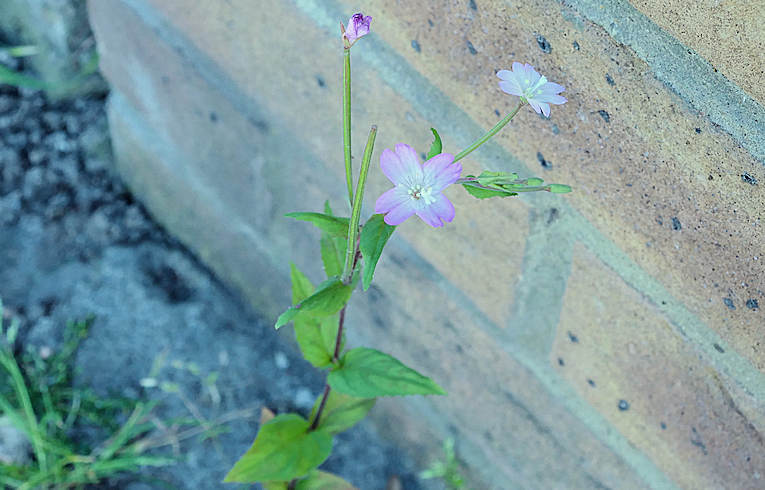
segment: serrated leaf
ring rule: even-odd
[[[315,292],[305,299],[291,307],[279,316],[276,323],[275,328],[278,329],[294,319],[299,314],[307,313],[311,316],[319,318],[331,315],[338,312],[348,301],[353,289],[353,284],[346,285],[338,278],[332,278],[325,281],[318,286]]]
[[[362,347],[350,350],[344,357],[342,367],[329,373],[327,381],[331,387],[341,393],[361,398],[373,398],[381,396],[390,396],[424,394],[433,394],[446,395],[445,391],[429,378],[406,366],[395,358],[376,350]]]
[[[485,189],[474,186],[467,184],[462,184],[466,191],[467,190],[469,194],[476,198],[481,199],[496,197],[507,197],[517,195],[517,193],[507,191],[499,190],[493,190]]]
[[[293,212],[291,213],[287,213],[285,216],[300,220],[311,222],[313,224],[317,227],[333,236],[347,238],[349,223],[349,218],[343,218],[332,216],[327,214],[312,212]]]
[[[322,320],[319,331],[320,332],[325,350],[331,357],[334,353],[339,325],[339,315],[333,315],[335,316],[328,317]],[[339,352],[342,352],[345,342],[345,331],[344,331],[341,339]]]
[[[321,319],[307,313],[303,315],[295,315],[294,324],[296,339],[304,358],[316,367],[323,368],[332,364],[331,360],[334,353],[335,342],[338,328],[338,317],[335,315]],[[311,296],[314,290],[313,286],[308,279],[295,265],[291,263],[291,271],[293,304],[297,304],[301,301]]]
[[[297,490],[357,490],[359,489],[338,476],[333,474],[318,470],[314,470],[308,477],[299,481],[296,487]]]
[[[381,213],[371,216],[362,229],[360,240],[360,249],[364,262],[362,280],[363,290],[367,291],[372,281],[374,272],[384,247],[388,240],[395,230],[396,226],[391,226],[384,222],[384,217]]]
[[[434,136],[434,140],[427,155],[426,161],[436,155],[440,154],[442,151],[442,142],[440,137],[438,133],[435,128],[430,128]]]
[[[294,263],[290,263],[291,269],[292,299],[293,304],[297,304],[311,295],[314,290],[314,286],[310,281],[297,267]]]
[[[317,368],[323,368],[332,365],[332,360],[338,328],[338,316],[334,315],[325,318],[320,321],[314,318],[306,317],[298,317],[295,321],[295,328],[296,338],[304,358]]]
[[[320,243],[322,260],[327,277],[338,276],[342,274],[344,265],[344,257],[346,245],[346,239],[334,236],[326,232],[322,232]],[[325,214],[333,216],[331,208],[327,200],[325,203]]]
[[[343,270],[343,262],[342,258],[345,250],[345,241],[327,234],[323,234],[320,240],[321,252],[321,257],[327,277],[338,276],[342,274]]]
[[[322,430],[308,432],[309,422],[295,414],[282,414],[262,426],[253,445],[237,462],[225,477],[224,482],[254,483],[264,481],[286,481],[303,476],[320,465],[330,455],[332,447],[332,438],[330,434]]]
[[[327,399],[318,427],[334,435],[351,427],[363,419],[375,403],[375,398],[359,398],[346,395],[335,390],[331,390]],[[323,396],[320,396],[315,403],[309,419],[313,419]]]

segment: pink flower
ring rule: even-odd
[[[445,222],[451,222],[456,214],[453,205],[442,193],[445,188],[457,181],[462,170],[461,164],[454,162],[453,154],[443,153],[433,156],[422,165],[415,150],[407,144],[397,144],[394,151],[385,148],[380,158],[380,163],[383,173],[396,186],[381,195],[377,200],[375,206],[375,213],[387,213],[383,220],[390,225],[398,225],[415,214],[430,226],[439,227]]]
[[[545,77],[540,75],[531,65],[513,62],[512,71],[500,70],[496,75],[501,79],[499,83],[500,89],[509,94],[519,96],[526,100],[537,113],[542,113],[549,118],[551,104],[561,105],[568,100],[558,94],[566,89],[562,86],[548,81]]]
[[[344,33],[344,35],[351,45],[358,39],[370,32],[370,25],[372,18],[371,16],[365,16],[361,13],[356,13],[349,18],[347,27]]]

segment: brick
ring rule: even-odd
[[[762,20],[765,16],[765,6],[760,3],[752,3],[741,0],[724,2],[697,2],[691,9],[686,2],[672,0],[630,0],[634,6],[653,21],[706,59],[718,70],[748,92],[761,104],[765,104],[765,89],[756,81],[765,75],[765,59],[761,48],[765,42],[765,31],[761,28]]]
[[[406,363],[431,376],[449,392],[448,397],[433,397],[404,404],[388,403],[389,410],[379,416],[384,426],[401,427],[407,447],[432,447],[432,434],[427,428],[415,429],[419,423],[401,415],[401,410],[425,419],[438,429],[435,433],[454,437],[463,457],[495,488],[516,488],[531,482],[540,488],[551,488],[566,480],[568,488],[616,487],[623,488],[644,488],[641,478],[556,399],[556,395],[536,379],[536,375],[506,352],[490,330],[481,330],[479,321],[448,295],[438,276],[434,277],[396,247],[378,273],[378,281],[371,294],[354,299],[349,308],[351,331],[364,340],[372,340],[379,349],[394,354]],[[410,285],[400,282],[402,275],[408,276]]]
[[[674,330],[663,316],[587,250],[577,246],[561,319],[550,362],[569,383],[637,447],[644,451],[682,488],[756,488],[761,485],[762,470],[765,466],[762,415],[750,409],[759,402],[740,392],[734,381],[716,373]],[[557,358],[564,359],[565,364],[560,367]]]

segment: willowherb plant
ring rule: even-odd
[[[477,175],[461,176],[462,167],[459,161],[487,141],[506,125],[527,102],[537,113],[549,116],[551,104],[563,104],[567,100],[559,94],[565,87],[548,81],[529,64],[513,63],[512,70],[500,70],[497,74],[501,91],[520,97],[517,106],[486,133],[456,155],[443,152],[439,132],[431,128],[434,140],[423,164],[412,146],[401,143],[383,151],[380,157],[381,170],[394,186],[377,199],[373,215],[360,227],[363,196],[377,131],[376,125],[371,127],[354,191],[351,157],[350,91],[351,87],[350,54],[352,46],[370,31],[371,17],[358,13],[349,18],[347,27],[341,24],[344,62],[343,75],[343,140],[346,179],[351,218],[335,216],[327,203],[323,212],[289,212],[288,217],[310,222],[321,230],[321,255],[327,279],[316,286],[292,263],[291,272],[293,305],[278,317],[275,327],[279,329],[292,321],[302,355],[316,368],[329,370],[325,386],[308,419],[294,413],[280,414],[263,424],[252,446],[226,475],[225,482],[262,483],[268,489],[355,488],[340,478],[316,469],[330,456],[334,435],[349,428],[365,417],[379,396],[446,395],[445,391],[431,379],[406,366],[392,356],[371,348],[361,347],[344,350],[346,305],[360,280],[364,291],[368,289],[385,245],[399,224],[415,214],[431,227],[440,227],[454,219],[455,208],[442,192],[450,185],[459,184],[472,196],[479,199],[514,196],[522,192],[543,191],[566,194],[572,188],[561,184],[546,184],[539,178],[520,179],[516,173],[484,171]]]

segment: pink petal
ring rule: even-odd
[[[425,182],[431,185],[435,178],[443,172],[453,163],[454,157],[452,154],[446,153],[442,153],[432,157],[424,163],[422,168],[425,180]]]
[[[541,113],[541,109],[539,104],[534,100],[533,99],[529,99],[528,102],[533,109],[538,113]]]
[[[386,213],[399,206],[409,200],[410,200],[410,196],[404,189],[397,186],[383,193],[376,201],[374,211],[376,213]]]
[[[435,212],[430,207],[427,207],[417,210],[416,214],[427,224],[433,227],[439,227],[443,226],[443,224]]]
[[[524,65],[518,62],[513,62],[512,65],[512,71],[517,75],[523,75],[524,73]]]
[[[504,70],[500,70],[496,73],[497,77],[503,80],[509,80],[513,78],[513,74],[511,71],[502,69]]]
[[[443,222],[450,222],[454,219],[455,211],[453,205],[446,197],[439,193],[434,202],[427,206],[417,210],[416,213],[424,222],[433,227],[439,227],[443,226]]]
[[[441,172],[432,175],[431,179],[428,179],[427,183],[432,186],[434,192],[440,192],[448,186],[455,183],[459,179],[462,169],[461,163],[453,163],[445,167]]]
[[[408,201],[396,207],[389,212],[384,216],[384,222],[390,225],[395,226],[400,224],[410,217],[415,213],[415,209],[410,199]]]
[[[523,92],[518,85],[514,80],[510,81],[503,81],[505,80],[499,82],[499,85],[502,91],[511,95],[522,96]]]
[[[451,222],[455,215],[455,210],[453,205],[444,195],[439,193],[435,201],[430,205],[430,209],[441,219],[446,222]]]
[[[389,149],[385,149],[380,157],[380,161],[381,169],[388,179],[396,185],[403,183],[409,180],[421,171],[419,164],[416,160],[413,167],[410,160],[404,161],[400,158],[398,151],[395,153]],[[396,150],[400,146],[408,146],[406,145],[397,145]]]
[[[541,109],[544,116],[549,117],[550,113],[550,105],[547,103],[543,102],[539,102],[539,105]]]
[[[400,143],[395,145],[395,152],[398,156],[404,165],[408,168],[420,168],[420,161],[418,156],[415,150],[410,146],[406,144]]]

